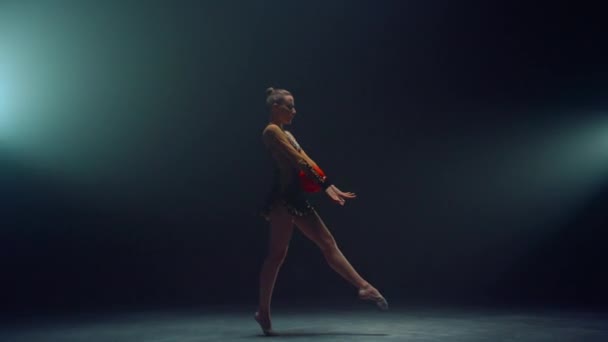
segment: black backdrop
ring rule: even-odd
[[[269,186],[272,168],[259,136],[267,120],[263,91],[269,86],[286,88],[294,92],[298,114],[291,129],[303,146],[343,190],[356,192],[360,197],[339,208],[318,193],[312,200],[346,255],[363,275],[394,300],[567,304],[603,307],[607,304],[604,245],[608,186],[608,157],[601,145],[601,127],[608,137],[603,19],[598,8],[562,2],[547,5],[502,1],[263,1],[71,4],[4,3],[4,23],[14,31],[33,29],[39,41],[53,42],[38,49],[40,61],[50,59],[73,75],[49,72],[44,81],[68,89],[58,93],[46,89],[51,107],[14,113],[51,128],[32,138],[36,143],[15,143],[6,137],[0,146],[1,255],[4,309],[51,309],[164,304],[256,303],[257,275],[266,249],[267,225],[255,212]],[[317,297],[352,298],[353,290],[327,267],[314,245],[296,233],[276,288],[277,301]],[[34,70],[48,68],[39,62]]]

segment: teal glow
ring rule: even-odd
[[[160,76],[172,75],[162,69],[171,64],[165,59],[174,49],[169,46],[175,38],[148,35],[149,28],[139,23],[144,19],[131,16],[127,7],[124,12],[117,6],[99,7],[85,5],[65,7],[48,4],[33,6],[16,4],[0,9],[0,142],[16,152],[24,159],[45,169],[61,171],[69,177],[91,179],[114,170],[138,147],[138,139],[145,136],[148,129],[154,129],[154,117],[147,114],[155,109],[154,99],[160,98],[155,89],[167,84]],[[136,131],[130,125],[134,122],[145,122],[146,126],[139,125]]]
[[[0,142],[6,143],[5,142],[12,139],[15,135],[16,124],[19,118],[16,111],[19,99],[17,97],[17,81],[15,77],[14,69],[11,69],[12,65],[8,62],[6,58],[1,59],[2,57],[6,57],[6,52],[4,55],[0,52]]]
[[[0,64],[0,127],[4,127],[7,123],[7,117],[9,94],[9,89],[7,83],[6,76],[1,63]]]

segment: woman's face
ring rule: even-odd
[[[280,103],[274,103],[273,108],[275,113],[279,119],[283,124],[290,124],[295,116],[296,112],[294,105],[294,98],[290,95],[286,95]]]

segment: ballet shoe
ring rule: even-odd
[[[372,287],[367,288],[361,288],[358,293],[358,296],[360,299],[374,302],[379,309],[383,311],[388,310],[388,303],[386,299],[380,294],[378,290]]]
[[[255,312],[254,317],[256,321],[260,326],[265,336],[278,336],[278,333],[274,332],[271,328],[270,322],[263,322],[260,316],[259,312]],[[266,323],[268,324],[263,324]]]

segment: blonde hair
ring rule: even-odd
[[[274,103],[281,103],[283,100],[285,96],[293,95],[290,92],[284,89],[276,89],[272,87],[270,87],[266,89],[266,104],[269,109],[271,108]]]

